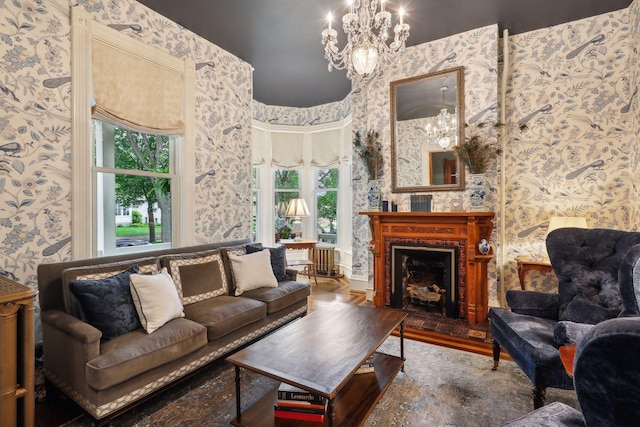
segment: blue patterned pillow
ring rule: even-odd
[[[140,272],[137,265],[119,274],[98,280],[74,280],[69,283],[70,289],[79,302],[85,318],[88,323],[101,331],[103,340],[109,340],[128,332],[142,327],[137,314],[130,290],[130,275]]]
[[[258,252],[264,249],[268,249],[270,252],[270,260],[273,273],[277,280],[279,282],[290,279],[286,272],[286,246],[281,246],[273,248],[263,248],[261,244],[250,244],[246,246],[246,250],[247,254]]]

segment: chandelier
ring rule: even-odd
[[[322,42],[325,47],[325,57],[329,62],[328,68],[330,72],[333,68],[347,70],[347,77],[351,79],[354,75],[354,72],[365,77],[374,72],[380,63],[391,63],[406,47],[405,42],[409,35],[409,25],[403,22],[403,8],[399,9],[399,23],[394,26],[394,41],[387,45],[392,18],[391,13],[385,10],[385,0],[380,0],[380,11],[376,13],[379,0],[347,0],[351,11],[342,17],[344,31],[347,35],[347,43],[341,51],[337,46],[337,31],[331,26],[332,16],[330,12],[328,16],[328,28],[322,31]]]
[[[457,124],[456,115],[448,112],[445,103],[445,93],[448,87],[446,86],[441,87],[443,101],[442,102],[443,106],[438,115],[434,118],[429,118],[425,128],[427,137],[427,142],[438,145],[444,150],[448,148],[451,144],[457,145]]]

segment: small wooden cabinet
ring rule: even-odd
[[[4,426],[33,426],[35,414],[34,383],[34,331],[33,304],[37,293],[26,287],[4,277],[0,277],[0,412],[1,416],[0,424]]]

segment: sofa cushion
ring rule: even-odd
[[[236,282],[235,285],[235,295],[238,296],[249,290],[265,287],[275,288],[279,285],[271,269],[270,258],[270,253],[267,251],[260,251],[255,253],[239,256],[229,254],[229,257]]]
[[[207,340],[213,341],[249,324],[262,319],[266,316],[266,304],[258,301],[241,297],[221,296],[185,306],[184,310],[187,318],[205,326],[207,329]]]
[[[292,281],[283,281],[278,283],[278,288],[260,288],[243,293],[243,297],[254,299],[263,302],[267,304],[267,313],[269,314],[277,312],[307,298],[311,292],[311,287],[308,283],[304,283]]]
[[[140,322],[147,333],[152,333],[170,320],[181,317],[184,317],[183,306],[178,295],[177,290],[166,268],[163,268],[159,274],[151,275],[131,274],[130,278],[130,285],[131,293]]]
[[[100,356],[88,362],[86,368],[87,382],[94,390],[104,390],[121,383],[142,373],[178,359],[199,349],[206,345],[206,328],[192,321],[182,318],[170,321],[152,334],[148,334],[141,328],[123,335],[101,345]]]
[[[75,280],[70,282],[69,287],[71,291],[77,298],[80,304],[84,317],[88,323],[101,331],[103,340],[109,340],[141,327],[130,290],[130,275],[139,272],[138,266],[134,266],[116,275],[97,280]]]
[[[74,280],[97,280],[112,276],[124,271],[133,266],[138,265],[140,274],[156,274],[159,270],[158,258],[154,257],[146,257],[135,259],[111,263],[77,267],[69,268],[62,271],[62,291],[64,302],[66,312],[80,319],[85,320],[81,308],[77,299],[69,289],[69,283]],[[95,260],[88,260],[88,262],[95,262]]]
[[[207,299],[228,294],[228,282],[221,254],[219,250],[207,251],[166,256],[162,258],[162,265],[167,268],[175,284],[181,299],[183,305],[187,305]]]
[[[258,252],[264,250],[268,250],[270,253],[270,261],[273,273],[277,281],[279,282],[290,279],[286,271],[286,247],[284,246],[264,248],[261,244],[253,245],[251,244],[246,246],[246,250],[247,254]]]

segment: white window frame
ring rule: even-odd
[[[195,244],[195,192],[193,186],[195,179],[194,115],[195,107],[195,64],[190,58],[180,59],[166,52],[137,40],[92,20],[92,16],[79,5],[71,8],[71,35],[72,119],[72,191],[71,195],[72,219],[72,260],[98,256],[97,247],[97,210],[95,199],[98,190],[92,171],[94,161],[93,136],[91,110],[92,102],[92,68],[91,43],[94,39],[108,43],[144,60],[151,61],[170,69],[183,74],[183,122],[185,127],[184,134],[178,138],[180,147],[175,153],[177,191],[173,192],[173,228],[172,245],[176,247]],[[134,251],[143,251],[157,249],[152,246],[139,247]]]
[[[352,242],[352,226],[351,171],[352,136],[351,115],[339,121],[317,125],[296,126],[290,125],[276,125],[253,120],[253,126],[264,132],[264,149],[265,163],[260,165],[254,165],[259,171],[260,204],[258,222],[258,228],[259,232],[257,240],[269,246],[274,245],[275,234],[273,229],[275,221],[274,190],[274,184],[275,170],[283,168],[271,165],[271,132],[292,132],[304,134],[303,143],[303,151],[304,165],[297,169],[299,173],[300,196],[304,198],[310,206],[314,216],[302,219],[303,225],[303,237],[317,238],[317,210],[315,209],[317,184],[317,169],[339,168],[338,207],[338,216],[336,221],[339,228],[336,250],[340,251],[340,264],[344,270],[350,271],[351,264]],[[312,166],[310,162],[311,154],[311,139],[312,133],[340,129],[340,160],[339,164],[322,167]]]

